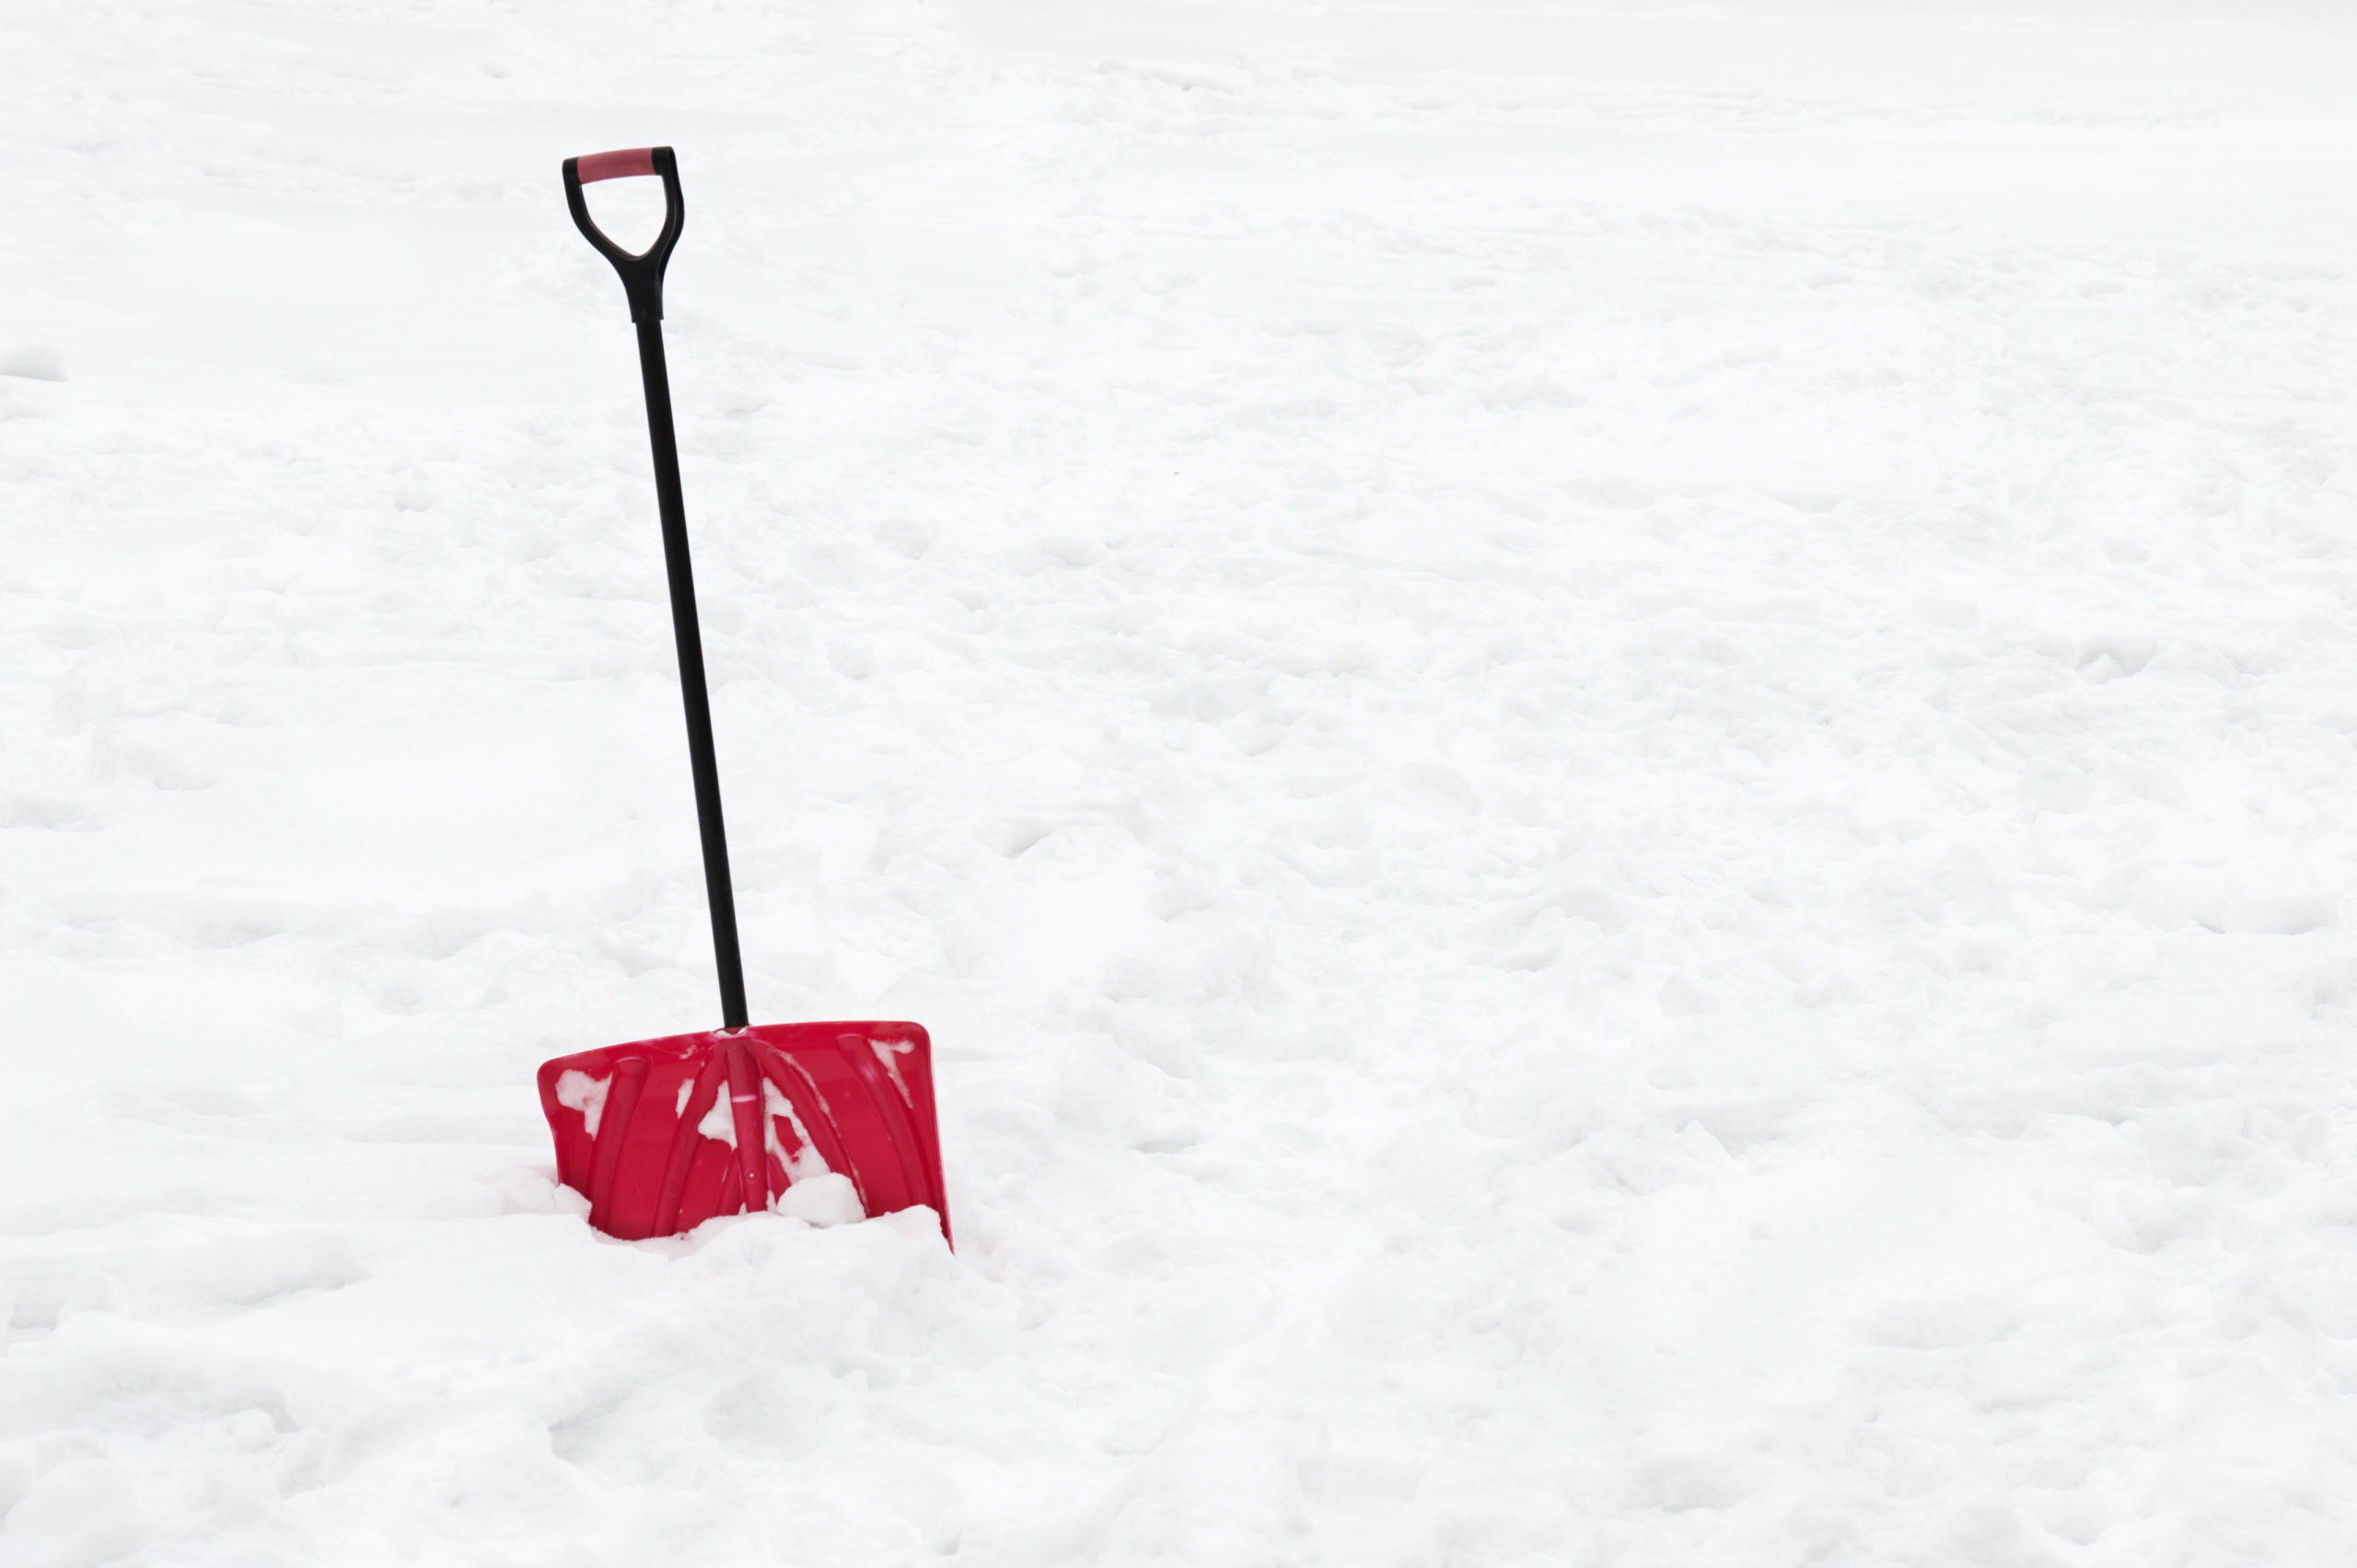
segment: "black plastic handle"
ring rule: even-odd
[[[563,180],[570,212],[582,233],[611,262],[626,285],[638,337],[656,488],[668,576],[724,1024],[728,1030],[747,1027],[748,1014],[696,600],[685,522],[679,459],[661,323],[661,295],[665,267],[682,226],[683,208],[673,150],[659,146],[589,155],[563,161]],[[607,179],[651,175],[663,179],[668,208],[662,231],[644,253],[627,252],[601,232],[588,215],[581,186]]]
[[[612,264],[624,282],[633,322],[661,320],[663,275],[683,226],[684,205],[673,149],[668,145],[588,155],[566,159],[562,167],[568,208],[582,235]],[[584,183],[642,175],[661,177],[666,195],[666,218],[660,232],[645,252],[629,252],[604,234],[590,216],[582,190]]]

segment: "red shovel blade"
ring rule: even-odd
[[[560,1179],[589,1199],[591,1225],[623,1240],[680,1234],[714,1216],[770,1207],[793,1183],[830,1172],[848,1178],[868,1216],[922,1205],[935,1209],[949,1238],[926,1031],[914,1023],[861,1021],[775,1025],[668,1037],[596,1049],[549,1061],[539,1071],[540,1095],[554,1137]]]

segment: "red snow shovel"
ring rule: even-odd
[[[774,1207],[795,1183],[830,1173],[847,1178],[866,1215],[929,1205],[949,1237],[925,1029],[914,1023],[863,1021],[749,1026],[661,327],[662,276],[683,224],[683,203],[672,148],[657,147],[597,154],[563,162],[563,184],[574,222],[621,274],[636,325],[723,1013],[722,1028],[600,1048],[549,1061],[539,1071],[540,1095],[554,1137],[560,1179],[589,1199],[591,1225],[626,1240],[682,1233],[714,1216]],[[659,176],[667,197],[664,227],[645,253],[627,252],[597,228],[582,196],[584,183],[633,176]]]

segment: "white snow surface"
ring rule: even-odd
[[[1686,6],[1076,0],[11,0],[0,237],[0,1566],[384,1564],[2308,1565],[2357,1558],[2357,17],[2339,0],[1770,0]],[[689,207],[666,322],[756,1018],[913,1018],[933,1031],[957,1252],[923,1212],[824,1228],[773,1213],[641,1245],[601,1239],[554,1176],[531,1074],[550,1055],[717,1023],[633,340],[619,284],[565,219],[559,160],[656,141],[678,146]],[[614,221],[648,223],[646,181],[595,189]]]

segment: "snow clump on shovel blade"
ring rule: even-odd
[[[774,1083],[763,1080],[765,1114],[764,1126],[767,1149],[786,1173],[787,1182],[797,1185],[817,1177],[831,1174],[831,1169],[786,1096],[780,1091]],[[792,1127],[798,1151],[789,1154],[779,1136],[776,1124],[781,1117]]]
[[[736,1146],[737,1139],[732,1101],[724,1086],[723,1091],[715,1096],[713,1103],[695,1129],[701,1136],[726,1144],[732,1148]]]
[[[582,1113],[586,1133],[594,1138],[598,1134],[611,1080],[610,1076],[596,1077],[577,1070],[568,1070],[559,1076],[555,1086],[559,1104]]]

